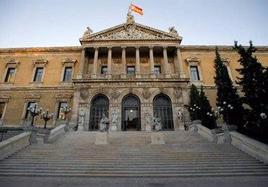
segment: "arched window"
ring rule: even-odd
[[[109,118],[109,100],[105,95],[101,95],[101,94],[94,97],[91,103],[90,117],[89,126],[89,130],[93,130],[91,131],[98,130],[99,128],[99,123],[102,117],[102,114],[105,114],[107,118],[108,116]]]
[[[169,97],[163,94],[158,94],[160,95],[155,96],[153,103],[154,117],[160,118],[163,131],[164,130],[173,130],[174,128],[173,121],[173,117],[171,101],[170,101]]]

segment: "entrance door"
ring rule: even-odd
[[[89,130],[93,130],[91,131],[98,130],[99,128],[99,123],[101,119],[103,114],[105,114],[107,118],[108,116],[109,118],[109,111],[108,113],[109,105],[109,101],[107,97],[103,95],[98,95],[92,100],[91,104],[90,117]]]
[[[140,102],[137,96],[131,94],[124,97],[122,103],[122,131],[135,130],[140,130]]]
[[[171,101],[170,101],[169,97],[163,94],[158,94],[154,99],[153,105],[154,111],[154,116],[160,118],[163,130],[174,130],[173,120],[172,109]]]

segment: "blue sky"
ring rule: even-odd
[[[54,46],[75,46],[79,45],[79,39],[88,25],[95,32],[125,22],[127,10],[131,1],[127,0],[41,0],[0,0],[0,48],[13,47],[35,47],[39,46],[43,47]],[[167,31],[170,26],[175,26],[179,33],[183,38],[182,44],[187,45],[233,45],[233,41],[236,40],[245,45],[249,40],[253,41],[254,45],[268,45],[268,0],[135,0],[134,3],[144,9],[144,16],[135,15],[136,22]]]

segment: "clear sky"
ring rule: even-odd
[[[127,0],[0,0],[0,48],[13,47],[34,47],[38,46],[42,47],[57,46],[75,46],[79,45],[79,39],[88,25],[95,32],[123,23],[126,19],[126,14],[131,1]],[[268,45],[268,0],[135,0],[134,3],[144,9],[144,16],[135,15],[135,21],[139,23],[163,30],[168,31],[169,26],[175,26],[179,33],[183,38],[182,44],[187,45],[233,45],[233,41],[236,40],[243,44],[248,44],[249,39],[253,41],[254,45]]]

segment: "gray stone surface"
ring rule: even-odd
[[[60,187],[58,186],[71,187],[75,186],[78,187],[87,187],[91,186],[98,187],[135,187],[139,186],[144,187],[216,187],[236,187],[240,186],[247,187],[266,187],[268,184],[268,177],[221,177],[205,178],[207,177],[195,178],[188,177],[182,178],[156,178],[152,177],[148,178],[121,178],[116,177],[112,178],[92,178],[67,177],[69,178],[63,177],[56,178],[54,177],[0,177],[0,182],[1,186],[6,187],[49,187]]]
[[[158,145],[165,144],[164,138],[164,134],[160,132],[154,132],[152,133],[151,134],[151,143],[154,144]]]
[[[95,144],[98,145],[104,145],[108,144],[108,133],[106,132],[97,132],[96,135],[96,139]]]

